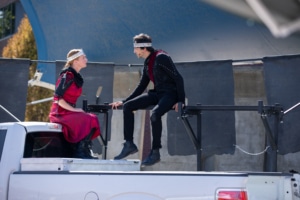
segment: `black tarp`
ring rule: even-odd
[[[12,59],[0,59],[0,71],[1,69],[0,78],[0,105],[4,107],[8,111],[21,121],[25,120],[26,101],[27,93],[27,89],[29,73],[30,60]],[[1,108],[0,107],[0,122],[14,122],[17,120]]]
[[[232,60],[227,60],[223,61],[194,62],[188,63],[177,63],[177,66],[184,79],[187,102],[192,106],[198,103],[202,105],[234,105],[234,84],[232,64]],[[235,134],[235,118],[234,111],[202,111],[202,139],[202,153],[206,155],[219,154],[233,154],[235,149],[234,144],[236,143]],[[168,150],[171,155],[183,155],[196,154],[196,151],[180,119],[178,119],[178,113],[172,111],[169,112],[167,117],[168,139]],[[192,116],[188,118],[195,134],[197,130],[196,116]]]
[[[106,102],[113,102],[113,93],[114,71],[114,64],[110,63],[88,63],[86,68],[82,69],[79,73],[83,76],[84,82],[82,96],[78,99],[76,107],[83,107],[83,100],[87,100],[88,104],[96,104],[96,93],[99,87],[102,86],[102,91],[99,100],[99,104],[102,104]],[[63,67],[65,63],[64,61],[56,61],[56,78],[57,78]],[[95,113],[98,117],[102,133],[103,135],[104,119],[103,114],[99,114]],[[110,138],[110,132],[112,112],[109,112],[108,127],[107,125],[108,133],[108,141]],[[100,153],[101,150],[98,145],[94,146],[93,151]],[[99,143],[94,143],[97,144]]]
[[[299,90],[300,84],[300,55],[292,55],[288,56],[268,57],[263,58],[264,68],[264,74],[266,93],[268,104],[271,105],[278,103],[282,105],[285,111],[300,102],[300,94]],[[278,153],[283,155],[289,153],[300,151],[300,147],[299,143],[300,139],[300,125],[299,121],[300,117],[300,107],[296,107],[296,108],[287,113],[283,118],[283,123],[279,123],[278,146]],[[275,120],[273,115],[269,119],[273,133],[275,129]]]

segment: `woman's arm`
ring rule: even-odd
[[[84,112],[84,110],[80,108],[75,108],[70,105],[62,98],[61,97],[58,101],[58,105],[67,110],[75,112]]]

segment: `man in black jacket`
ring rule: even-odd
[[[117,160],[125,158],[129,155],[137,152],[139,150],[133,141],[134,123],[134,113],[133,111],[146,108],[152,105],[155,107],[152,110],[150,119],[152,128],[152,148],[150,153],[145,160],[142,161],[142,165],[152,165],[160,161],[160,156],[159,149],[161,148],[162,122],[161,117],[172,108],[178,111],[178,103],[180,102],[184,105],[185,98],[184,83],[183,79],[177,70],[170,56],[165,52],[161,50],[155,50],[152,46],[152,38],[146,34],[138,34],[133,39],[134,52],[138,58],[143,58],[145,59],[142,76],[138,85],[131,95],[124,100],[111,103],[113,109],[123,105],[124,133],[124,137],[125,141],[124,146],[120,154],[113,159]],[[145,93],[144,92],[151,80],[153,82],[154,88]]]

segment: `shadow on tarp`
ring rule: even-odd
[[[0,78],[0,103],[4,108],[21,121],[25,120],[26,103],[28,82],[29,74],[30,60],[18,59],[0,59],[0,71],[1,69]],[[1,108],[0,109],[0,122],[16,122],[17,120]]]
[[[300,102],[300,55],[293,55],[289,56],[267,57],[263,58],[264,68],[264,75],[267,100],[269,105],[273,105],[278,103],[284,107],[284,111],[288,109]],[[300,117],[300,107],[298,107],[284,115],[283,119],[283,123],[279,123],[278,146],[278,153],[282,155],[295,152],[300,151],[300,147],[299,143],[300,139],[300,125],[299,121]],[[275,116],[269,119],[271,128],[274,133]]]
[[[231,60],[226,60],[224,61],[192,62],[193,63],[176,63],[177,67],[184,79],[186,96],[189,105],[191,106],[199,103],[203,105],[234,105],[234,84],[232,62]],[[234,144],[236,143],[235,120],[235,116],[234,111],[202,111],[202,139],[202,151],[203,155],[224,154],[233,154],[235,150]],[[196,154],[197,152],[186,131],[183,124],[174,110],[168,113],[167,119],[168,139],[168,150],[170,155],[187,155]],[[196,116],[192,116],[188,118],[195,134],[197,130]]]
[[[102,91],[98,103],[102,104],[106,102],[113,102],[113,93],[114,71],[114,64],[110,63],[88,63],[86,68],[82,69],[80,73],[83,77],[84,81],[82,93],[82,96],[78,99],[76,107],[82,107],[83,100],[87,100],[89,104],[96,104],[96,94],[100,85],[102,87]],[[58,76],[65,64],[65,61],[56,61],[56,80]],[[109,112],[107,130],[108,128],[108,140],[110,140],[111,134],[110,136],[111,130],[111,122],[112,112]],[[99,114],[95,113],[98,117],[102,134],[104,134],[103,132],[104,122],[104,118],[103,114]],[[100,146],[98,142],[94,142],[93,151],[99,153],[102,151]]]

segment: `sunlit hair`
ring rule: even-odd
[[[80,52],[83,52],[82,49],[73,49],[69,51],[67,55],[67,60],[66,64],[65,64],[64,68],[67,68],[73,64],[74,60],[78,59],[79,57],[79,56],[71,60],[68,59],[69,58]],[[85,54],[80,54],[83,55]]]

